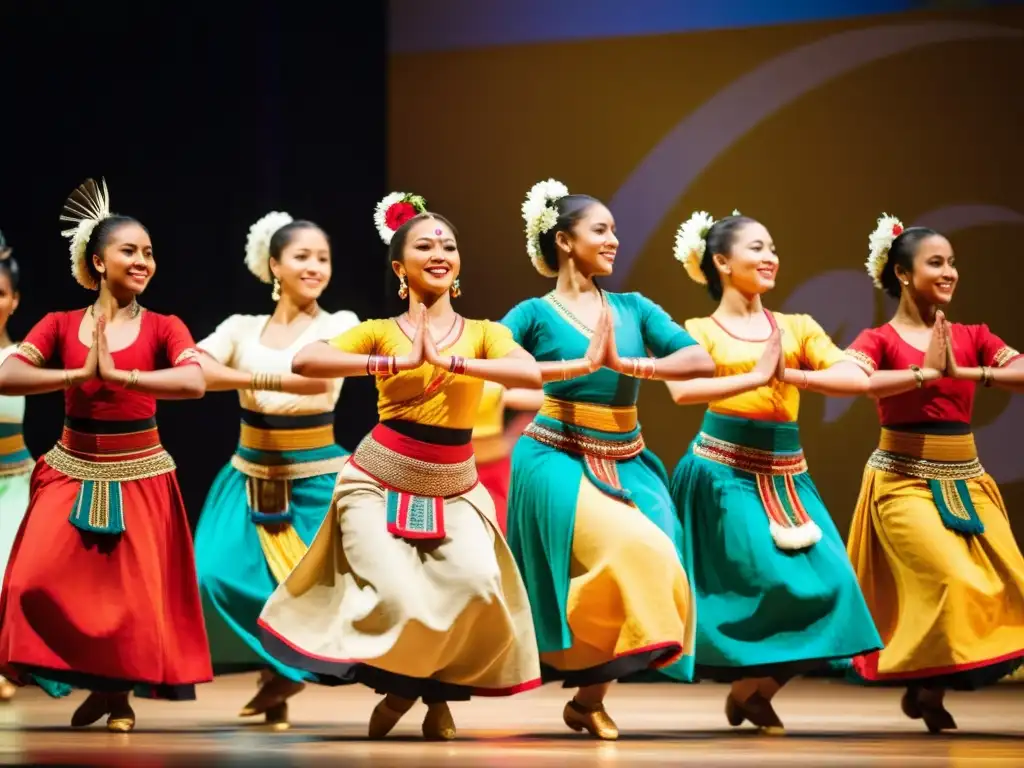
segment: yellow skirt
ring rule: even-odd
[[[972,435],[927,435],[883,429],[879,448],[866,466],[847,548],[864,595],[885,645],[882,651],[855,659],[854,670],[865,682],[907,684],[929,680],[946,687],[969,689],[992,683],[1014,670],[1024,656],[1024,558],[1014,539],[999,488],[979,465]],[[971,536],[948,528],[939,513],[939,503],[950,509],[971,508],[985,531]],[[957,497],[953,481],[957,479],[969,498]]]

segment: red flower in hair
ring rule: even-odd
[[[899,224],[894,224],[892,229],[892,233],[894,237],[898,237],[903,231],[903,227]]]
[[[395,231],[405,223],[417,215],[416,209],[411,203],[402,201],[394,204],[389,207],[385,213],[385,222],[388,228]]]

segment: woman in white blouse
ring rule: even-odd
[[[351,311],[325,312],[317,304],[331,277],[330,247],[324,231],[309,221],[296,221],[284,213],[272,212],[251,227],[246,252],[247,267],[263,282],[272,284],[276,306],[272,315],[232,315],[198,345],[208,390],[238,390],[242,408],[241,435],[235,454],[214,480],[200,516],[195,538],[196,564],[216,675],[260,669],[260,691],[240,711],[242,718],[264,714],[267,722],[280,728],[288,725],[287,700],[314,678],[304,671],[286,667],[265,653],[258,639],[257,620],[264,603],[305,552],[329,508],[336,477],[348,454],[334,440],[333,413],[344,380],[308,379],[290,372],[293,355],[307,343],[336,336],[360,322]]]

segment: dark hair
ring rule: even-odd
[[[714,261],[714,254],[728,255],[735,244],[736,237],[741,228],[752,223],[756,223],[756,219],[741,215],[731,215],[716,221],[710,228],[705,237],[705,249],[700,268],[707,281],[707,289],[712,298],[716,301],[720,300],[723,294],[723,288],[720,275]]]
[[[102,281],[93,263],[92,256],[101,253],[108,245],[115,232],[123,226],[131,224],[137,225],[149,233],[143,224],[133,217],[120,215],[113,215],[101,220],[94,228],[86,244],[85,255],[86,268],[98,285]]]
[[[576,194],[571,194],[560,198],[553,203],[558,218],[554,226],[546,232],[540,234],[539,239],[540,250],[545,263],[552,271],[557,271],[559,267],[557,249],[555,239],[558,232],[568,232],[581,220],[588,209],[595,204],[601,204],[600,200],[588,195]]]
[[[411,228],[421,221],[428,219],[436,220],[447,226],[451,231],[456,240],[458,239],[458,232],[452,223],[444,215],[428,211],[416,215],[405,222],[393,233],[388,250],[388,257],[389,263],[395,261],[401,262],[406,239]]]
[[[880,281],[886,294],[896,299],[900,299],[901,293],[900,281],[894,270],[897,265],[909,272],[913,270],[913,260],[922,241],[932,236],[941,235],[936,231],[927,227],[911,227],[906,229],[893,240],[884,266],[880,277]]]
[[[306,220],[295,220],[281,227],[274,232],[270,240],[269,247],[270,258],[279,262],[283,250],[292,242],[296,233],[301,230],[310,229],[319,230],[327,239],[327,235],[323,229],[313,222]]]
[[[11,254],[13,250],[7,243],[5,238],[2,232],[0,232],[0,274],[6,274],[11,284],[12,291],[16,293],[19,288],[19,278],[20,272],[18,264]]]

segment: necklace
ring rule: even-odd
[[[135,319],[140,313],[142,308],[134,298],[128,308],[129,312],[129,319]],[[91,317],[95,318],[95,304],[90,305],[89,312]]]
[[[553,304],[571,320],[591,335],[594,331],[584,323],[561,302],[557,297],[556,293],[553,289],[548,295],[549,301]],[[599,291],[602,307],[605,303],[605,299],[603,291]]]

